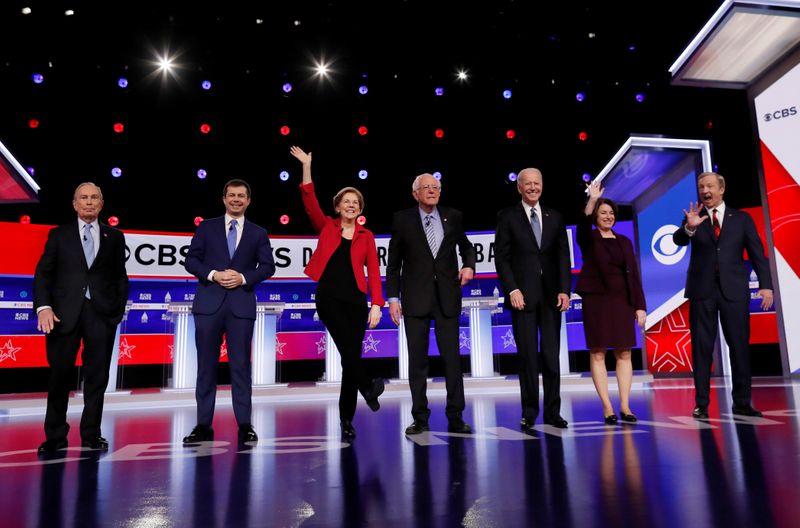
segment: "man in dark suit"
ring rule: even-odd
[[[562,217],[558,212],[541,206],[539,202],[543,187],[542,174],[537,168],[526,168],[519,173],[517,183],[522,202],[499,212],[495,236],[495,257],[498,276],[512,310],[512,325],[518,353],[522,411],[521,427],[527,431],[532,429],[539,413],[538,390],[539,362],[539,339],[541,335],[541,352],[544,393],[544,423],[559,428],[566,428],[568,424],[560,415],[560,373],[559,360],[561,313],[569,308],[570,276],[570,257],[566,228]]]
[[[101,435],[101,423],[105,391],[107,387],[116,329],[124,314],[128,292],[128,279],[125,267],[125,240],[122,232],[99,222],[98,217],[104,203],[101,189],[91,182],[77,186],[73,199],[73,206],[79,220],[51,230],[35,272],[33,290],[38,329],[46,334],[47,359],[51,369],[48,390],[47,408],[44,427],[46,439],[39,447],[39,453],[50,453],[67,447],[68,424],[66,420],[70,387],[74,380],[73,372],[81,342],[83,342],[82,363],[84,406],[80,426],[82,447],[107,450],[108,442]]]
[[[408,345],[409,361],[409,381],[412,398],[412,414],[414,421],[404,432],[409,436],[429,430],[428,422],[430,414],[426,395],[430,323],[434,320],[437,346],[444,362],[447,395],[446,412],[449,431],[468,434],[473,431],[461,418],[465,404],[459,345],[459,320],[461,312],[461,288],[473,278],[476,258],[474,248],[464,233],[461,213],[456,210],[438,206],[442,184],[433,176],[427,173],[417,176],[412,185],[412,193],[419,205],[396,213],[393,218],[386,273],[386,288],[392,320],[398,325],[403,316]],[[456,245],[464,265],[459,271],[456,251]]]
[[[712,358],[719,320],[730,351],[733,387],[732,413],[747,416],[761,416],[761,412],[752,407],[749,343],[750,325],[749,304],[750,300],[749,271],[743,256],[745,250],[759,280],[758,296],[762,299],[761,306],[764,311],[772,307],[773,297],[769,266],[753,220],[748,214],[726,206],[724,202],[725,179],[712,171],[699,174],[697,181],[700,203],[690,205],[682,225],[673,235],[675,245],[686,246],[691,242],[691,253],[684,296],[689,299],[691,337],[696,405],[691,414],[697,419],[708,419]]]
[[[196,388],[197,424],[189,435],[183,439],[184,444],[214,440],[212,424],[214,412],[217,383],[217,370],[224,333],[226,341],[231,377],[233,407],[238,426],[238,437],[241,442],[255,442],[258,438],[251,424],[251,343],[256,315],[256,302],[255,287],[274,274],[275,268],[270,242],[265,230],[244,218],[244,214],[251,201],[251,189],[244,180],[233,179],[224,186],[222,199],[227,213],[223,216],[201,222],[193,237],[185,261],[185,269],[199,280],[193,304],[198,367]]]

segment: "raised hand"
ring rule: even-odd
[[[684,213],[686,217],[686,226],[692,231],[698,227],[702,222],[708,219],[708,216],[700,216],[700,212],[704,209],[702,203],[698,202],[696,203],[690,202],[690,206],[688,211],[684,209]]]
[[[307,153],[300,148],[296,146],[292,146],[289,153],[299,160],[303,165],[310,164],[312,160],[312,152]]]
[[[601,197],[605,189],[601,186],[599,181],[595,180],[588,186],[588,190],[589,198],[595,201]]]

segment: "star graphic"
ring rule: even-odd
[[[469,339],[464,331],[460,331],[460,348],[465,348],[469,350],[470,348],[470,339]]]
[[[691,336],[688,323],[688,302],[683,304],[652,327],[646,334],[648,350],[653,350],[651,365],[652,369],[658,372],[691,372],[692,368],[691,361]]]
[[[126,357],[132,359],[131,351],[135,349],[137,345],[129,345],[127,341],[127,337],[120,340],[119,350],[120,348],[119,355],[120,358]]]
[[[382,341],[374,339],[374,338],[371,332],[363,342],[363,352],[366,353],[371,350],[378,352],[377,345]]]
[[[326,353],[327,346],[326,345],[326,338],[323,334],[319,341],[315,342],[315,344],[317,348],[317,354],[320,355]]]
[[[278,339],[276,337],[276,354],[281,355],[285,354],[284,353],[283,351],[284,347],[288,344],[286,342],[282,342]]]
[[[220,352],[220,358],[221,358],[227,355],[227,344],[226,337],[224,334],[223,339],[223,341],[221,345]]]
[[[14,347],[11,340],[10,338],[3,347],[0,347],[0,362],[1,362],[9,358],[14,361],[16,361],[16,352],[22,349],[19,347]]]
[[[174,359],[174,344],[169,344],[168,347],[169,355],[170,359]]]
[[[512,346],[516,349],[516,343],[511,329],[508,329],[506,333],[500,337],[503,339],[503,347],[504,349]]]

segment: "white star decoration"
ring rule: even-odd
[[[319,341],[315,342],[315,344],[317,348],[317,355],[320,355],[325,354],[326,350],[326,338],[323,334]]]
[[[280,355],[284,355],[283,349],[287,344],[286,342],[282,342],[276,338],[276,354]]]
[[[169,355],[170,359],[174,359],[174,344],[169,344],[168,347]]]
[[[10,358],[11,360],[16,361],[16,352],[22,349],[19,347],[14,347],[10,338],[5,345],[0,348],[0,362]]]
[[[371,350],[378,352],[377,345],[382,341],[374,339],[374,338],[371,332],[363,342],[363,352],[365,353]]]
[[[119,358],[127,357],[132,359],[131,351],[135,349],[137,345],[128,345],[127,338],[123,338],[120,342],[120,347]]]
[[[463,348],[470,349],[470,339],[469,339],[464,331],[460,331],[460,348]]]
[[[226,336],[223,336],[223,340],[220,351],[220,357],[223,357],[227,355],[227,343]]]
[[[510,346],[516,347],[516,343],[511,329],[508,329],[506,333],[500,337],[503,339],[503,349],[507,348]]]

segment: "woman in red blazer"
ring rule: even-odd
[[[604,422],[612,426],[619,421],[609,398],[607,373],[605,359],[607,350],[613,347],[616,358],[616,374],[620,397],[620,417],[623,422],[634,423],[637,419],[630,410],[629,399],[632,382],[631,348],[636,344],[634,320],[643,329],[646,319],[645,299],[631,239],[613,231],[618,207],[613,201],[601,197],[603,190],[597,181],[589,186],[589,198],[584,211],[585,215],[578,224],[577,236],[583,259],[582,270],[575,289],[582,297],[584,326],[586,341],[590,351],[590,365],[592,378],[603,405]]]
[[[384,382],[381,378],[370,379],[365,370],[361,356],[365,331],[364,320],[372,330],[379,323],[382,314],[381,308],[385,303],[382,292],[376,244],[372,232],[356,222],[364,207],[363,195],[354,187],[344,187],[333,198],[334,209],[339,216],[335,219],[324,215],[317,200],[311,176],[311,154],[293,145],[290,151],[303,165],[303,180],[300,188],[304,206],[314,228],[319,234],[318,245],[304,271],[309,277],[318,282],[315,298],[318,315],[330,333],[341,355],[342,377],[339,404],[342,434],[345,439],[355,438],[355,430],[352,424],[359,391],[373,411],[379,410],[378,396],[384,391]],[[371,298],[371,308],[367,309],[367,292]],[[368,276],[363,272],[366,265]]]

